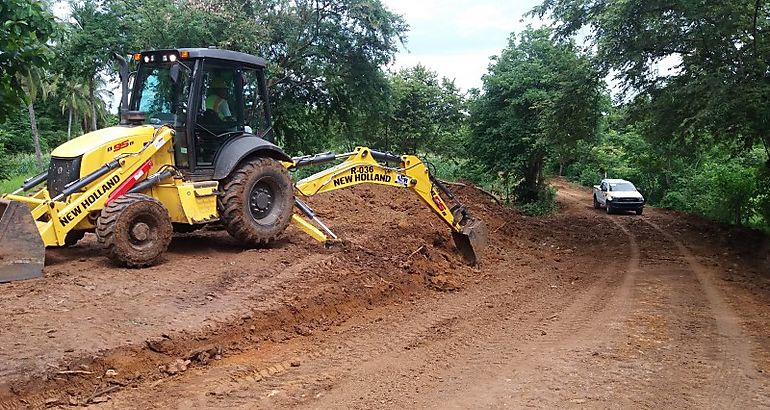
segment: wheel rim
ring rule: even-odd
[[[276,205],[277,199],[280,194],[280,189],[274,179],[270,178],[264,178],[257,181],[253,186],[249,194],[249,209],[252,217],[255,221],[264,222],[275,218],[278,208]]]
[[[141,250],[153,247],[158,236],[159,222],[153,218],[144,216],[135,219],[129,228],[128,234],[130,243],[133,248]]]

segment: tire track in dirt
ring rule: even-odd
[[[573,288],[542,283],[543,272],[529,271],[527,276],[514,281],[506,279],[504,274],[483,273],[491,276],[478,286],[459,293],[435,295],[417,305],[387,307],[373,313],[376,317],[367,321],[357,321],[316,344],[316,348],[280,352],[266,358],[265,352],[250,352],[228,361],[248,370],[230,376],[225,383],[235,397],[244,394],[271,399],[257,407],[306,405],[313,408],[335,407],[341,403],[360,408],[387,407],[389,398],[380,392],[396,389],[403,395],[392,407],[412,406],[425,398],[409,391],[416,384],[408,378],[423,376],[417,384],[421,390],[431,392],[448,385],[456,372],[476,374],[478,378],[493,377],[498,370],[512,364],[536,369],[543,355],[542,351],[554,352],[565,346],[574,346],[576,340],[593,340],[592,332],[603,328],[603,323],[623,311],[638,260],[638,246],[621,244],[617,248],[621,253],[631,248],[628,267],[619,262],[603,263],[598,266],[600,273]],[[255,374],[298,354],[302,356],[302,367],[254,381]],[[212,372],[212,377],[196,385],[220,384],[221,372]],[[211,406],[221,402],[198,394],[196,403]],[[430,401],[434,394],[427,394],[423,407],[435,403]],[[184,389],[184,385],[174,383],[169,389]],[[624,323],[621,318],[614,321],[616,328]],[[315,401],[302,398],[321,394]],[[595,262],[593,257],[583,260],[586,264]],[[109,407],[120,408],[119,399]]]
[[[757,367],[752,358],[752,348],[750,339],[746,337],[741,329],[740,319],[723,297],[711,280],[714,275],[711,271],[699,263],[696,258],[685,245],[655,223],[649,220],[644,221],[675,246],[696,279],[706,300],[710,315],[715,322],[719,344],[718,350],[721,357],[717,371],[712,382],[715,386],[711,399],[716,408],[743,408],[763,402],[768,405],[766,392],[763,386],[757,382]]]
[[[554,289],[540,281],[542,273],[532,269],[526,276],[510,280],[495,268],[484,272],[479,285],[457,293],[433,295],[419,304],[389,307],[371,312],[375,317],[365,321],[357,321],[323,340],[317,341],[315,348],[282,353],[271,359],[265,359],[264,352],[247,353],[234,361],[256,372],[261,367],[292,357],[301,356],[302,367],[254,384],[247,376],[234,383],[228,382],[229,388],[238,391],[251,391],[255,395],[268,395],[274,391],[289,392],[281,403],[301,404],[301,395],[310,396],[331,389],[350,396],[325,399],[307,405],[324,407],[324,403],[333,406],[335,402],[357,401],[361,387],[348,388],[344,386],[353,379],[366,378],[368,387],[376,390],[389,380],[375,380],[378,373],[395,371],[394,364],[403,361],[404,354],[417,356],[416,361],[425,362],[429,368],[437,363],[425,358],[465,358],[472,354],[465,366],[477,365],[481,368],[490,351],[509,351],[511,358],[525,350],[516,346],[514,352],[508,339],[483,340],[474,329],[504,326],[509,329],[514,329],[534,344],[547,337],[539,334],[543,330],[551,340],[573,333],[584,324],[579,321],[569,321],[558,324],[558,330],[550,317],[567,309],[580,313],[573,314],[590,322],[591,313],[606,303],[605,288],[615,284],[602,276],[582,279],[591,283],[577,282],[578,290],[559,287]],[[543,312],[541,297],[545,292],[553,304]],[[609,265],[607,271],[617,271],[619,266]],[[367,404],[379,407],[383,404],[375,400]],[[577,294],[577,302],[565,295]],[[411,372],[409,361],[402,370]],[[437,373],[441,368],[425,369]],[[524,312],[512,316],[510,312]]]
[[[500,398],[509,396],[513,385],[519,391],[537,391],[542,384],[560,384],[557,380],[548,377],[546,369],[552,365],[555,357],[562,357],[570,353],[583,351],[598,344],[610,344],[623,332],[630,309],[631,294],[640,266],[640,249],[637,239],[626,227],[615,220],[609,219],[623,234],[628,247],[621,247],[629,253],[624,269],[617,263],[605,263],[601,279],[561,314],[564,319],[550,328],[547,333],[554,336],[538,340],[529,346],[532,351],[511,361],[509,365],[488,374],[486,380],[479,380],[468,389],[456,389],[461,393],[446,397],[446,402],[436,403],[421,403],[420,407],[435,408],[470,408],[486,402],[488,407],[490,398]],[[559,191],[560,196],[568,202],[567,215],[593,215],[593,208],[581,205],[585,198],[575,195],[568,191]],[[542,406],[564,406],[565,402],[548,402],[553,392],[541,394],[546,401],[523,403],[520,399],[496,401],[492,407],[531,405]],[[491,346],[486,361],[490,360],[500,346]],[[498,374],[501,370],[509,375],[502,384]],[[613,254],[612,262],[623,259],[623,254]]]

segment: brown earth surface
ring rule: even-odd
[[[44,279],[0,285],[0,409],[87,406],[99,409],[154,408],[394,408],[769,408],[770,404],[770,282],[767,236],[746,229],[726,227],[668,211],[647,209],[644,215],[611,215],[592,209],[590,191],[556,180],[561,211],[547,218],[529,218],[501,207],[472,187],[457,188],[459,197],[490,226],[490,244],[479,267],[468,267],[454,249],[447,227],[407,191],[363,186],[308,201],[346,243],[326,250],[294,228],[270,249],[243,250],[221,230],[176,235],[162,265],[140,270],[114,268],[100,252],[92,235],[73,248],[48,250]]]

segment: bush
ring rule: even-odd
[[[12,168],[9,163],[7,154],[4,147],[2,143],[0,143],[0,181],[3,180],[8,179],[11,175]]]
[[[542,216],[550,214],[556,211],[558,207],[555,199],[557,190],[551,186],[547,186],[543,192],[539,196],[539,200],[529,203],[516,206],[523,214],[530,216]]]

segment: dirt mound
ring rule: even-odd
[[[19,282],[0,287],[0,310],[9,313],[0,320],[0,380],[0,405],[27,406],[93,403],[105,391],[165,377],[189,366],[203,366],[215,357],[311,334],[318,329],[325,329],[366,309],[434,290],[454,291],[479,278],[479,269],[466,265],[452,242],[449,227],[409,191],[383,187],[360,186],[306,199],[320,217],[345,242],[339,247],[328,250],[292,226],[282,240],[266,249],[244,250],[223,231],[206,230],[176,235],[162,265],[142,270],[118,269],[103,258],[91,234],[75,248],[48,250],[45,278],[35,281]],[[499,246],[509,246],[520,234],[505,228],[518,225],[519,215],[502,209],[471,187],[458,189],[458,197],[493,230],[490,250],[481,256],[494,263]]]

